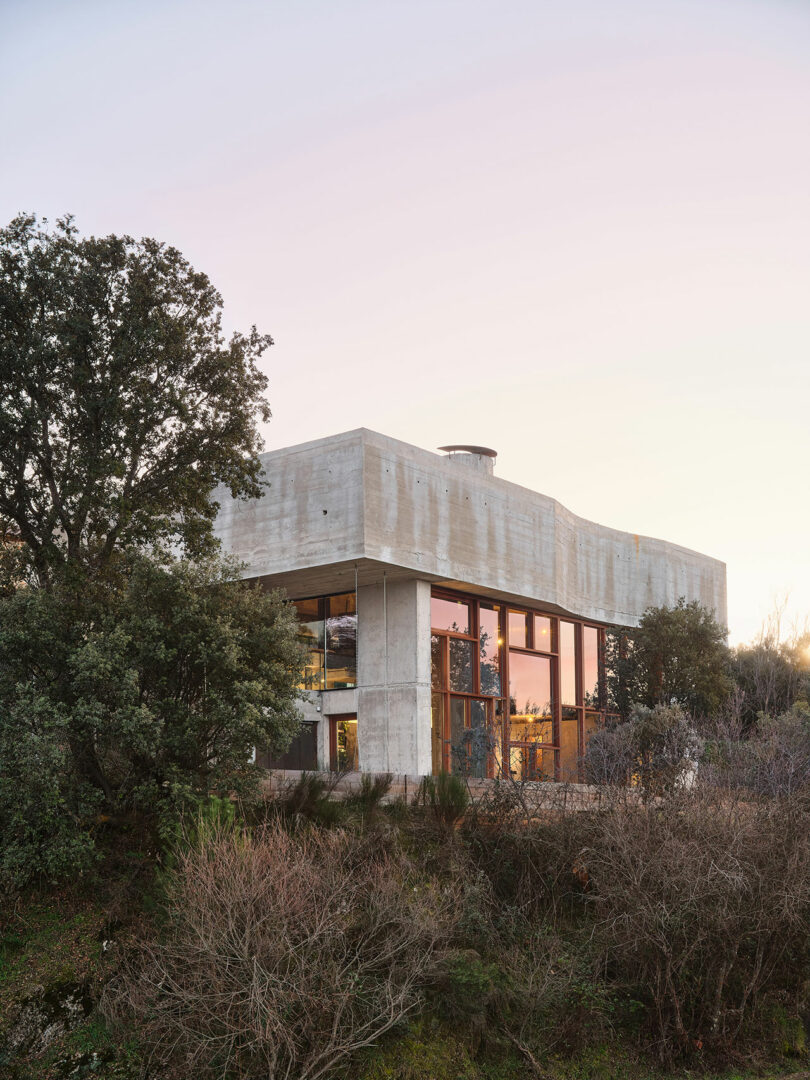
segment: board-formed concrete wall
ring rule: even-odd
[[[363,429],[261,455],[268,490],[262,499],[235,503],[225,490],[217,492],[221,508],[215,527],[225,549],[246,562],[245,575],[286,587],[291,596],[306,596],[379,583],[385,573],[389,580],[413,578],[537,605],[610,624],[635,625],[646,607],[675,603],[680,596],[700,602],[726,623],[726,574],[723,562],[668,542],[607,528],[574,515],[556,500],[447,458]]]

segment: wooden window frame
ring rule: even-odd
[[[585,746],[585,707],[583,695],[583,627],[592,627],[598,631],[599,707],[587,707],[588,713],[598,713],[603,724],[607,715],[605,676],[605,637],[609,624],[535,607],[440,587],[432,587],[430,597],[468,603],[470,612],[470,634],[465,635],[432,628],[430,634],[442,640],[445,681],[444,687],[434,687],[431,673],[431,694],[440,694],[443,698],[442,767],[449,771],[451,749],[449,745],[450,697],[482,698],[492,702],[493,727],[497,729],[498,702],[500,706],[501,771],[504,776],[508,775],[511,744],[509,737],[509,655],[511,651],[543,656],[551,659],[552,719],[552,743],[530,743],[537,750],[554,751],[554,776],[558,781],[561,777],[561,736],[562,710],[560,688],[560,620],[574,624],[575,660],[575,698],[578,756],[578,779],[582,779],[581,761]],[[497,606],[499,610],[499,662],[501,685],[501,695],[481,695],[480,690],[480,604]],[[451,691],[449,684],[449,641],[451,637],[474,642],[473,692]],[[511,610],[527,615],[527,647],[511,646],[508,640],[508,614]],[[551,631],[551,650],[536,648],[534,615],[549,619]],[[516,741],[513,745],[523,747],[529,745]]]

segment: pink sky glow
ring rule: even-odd
[[[786,0],[499,2],[279,2],[186,0],[50,3],[6,0],[0,11],[0,219],[28,209],[52,217],[72,211],[82,232],[153,235],[179,247],[223,292],[228,326],[243,328],[254,322],[277,340],[265,357],[274,417],[265,431],[268,449],[364,425],[430,449],[454,441],[496,447],[498,475],[555,497],[579,515],[630,531],[665,538],[727,561],[731,642],[752,639],[776,600],[788,594],[787,622],[810,616],[810,299],[810,4]]]

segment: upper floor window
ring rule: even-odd
[[[299,617],[299,638],[307,645],[308,658],[302,675],[301,688],[311,690],[329,690],[357,686],[357,617],[355,592],[294,601]]]

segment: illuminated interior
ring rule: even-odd
[[[604,627],[535,610],[434,590],[431,601],[432,729],[432,764],[434,773],[444,770],[473,777],[508,775],[517,780],[553,780],[576,781],[581,779],[581,762],[587,738],[605,719]]]

